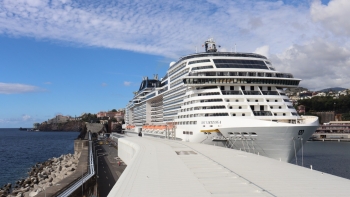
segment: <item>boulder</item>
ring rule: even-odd
[[[35,192],[33,191],[29,193],[29,197],[33,197],[37,195],[38,193],[39,192]]]

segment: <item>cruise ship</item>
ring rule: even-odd
[[[133,132],[141,135],[162,138],[227,147],[265,156],[279,160],[290,162],[319,125],[317,116],[300,116],[296,111],[291,102],[285,94],[284,89],[298,86],[302,79],[294,78],[292,74],[276,71],[269,60],[262,55],[251,53],[225,52],[219,52],[213,38],[204,42],[205,52],[197,53],[182,57],[176,62],[171,62],[165,77],[158,79],[157,74],[151,79],[144,76],[138,91],[134,92],[134,98],[126,105],[125,122],[126,132]]]

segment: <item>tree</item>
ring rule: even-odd
[[[116,109],[112,109],[111,112],[117,112],[117,110]]]

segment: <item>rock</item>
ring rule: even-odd
[[[39,192],[35,192],[33,191],[29,193],[29,197],[33,197],[37,195],[38,193]]]
[[[48,177],[48,182],[52,182],[53,180],[53,178],[51,176],[49,179]]]

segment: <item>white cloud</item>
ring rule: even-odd
[[[31,116],[27,115],[23,115],[22,118],[23,121],[27,121],[32,119]]]
[[[107,83],[102,83],[101,86],[105,87],[106,85],[107,87]]]
[[[328,29],[336,34],[349,36],[350,34],[350,25],[349,21],[350,15],[350,1],[348,0],[332,0],[327,4],[329,5],[324,5],[318,0],[319,1],[314,1],[311,6],[311,15],[313,20],[320,22]]]
[[[294,45],[286,50],[284,53],[276,55],[272,55],[271,59],[277,70],[285,72],[292,73],[294,77],[303,79],[301,86],[309,88],[313,90],[317,90],[330,87],[339,87],[350,88],[350,79],[348,75],[350,68],[350,49],[339,45],[338,43],[321,40],[315,40],[304,45]]]
[[[131,82],[125,81],[123,82],[124,86],[130,86],[131,84]]]
[[[21,117],[5,118],[0,119],[0,126],[3,127],[3,126],[8,127],[12,127],[16,125],[33,125],[31,124],[35,121],[38,121],[38,119],[36,119],[27,114],[23,114]]]
[[[269,46],[268,45],[264,45],[266,46],[259,47],[253,52],[261,55],[262,55],[266,57],[269,57]]]
[[[44,84],[49,85],[53,84],[51,83],[53,82],[44,82]]]
[[[44,90],[38,87],[30,85],[23,84],[9,83],[1,83],[0,81],[0,94],[15,94],[26,93],[35,92],[44,91]]]
[[[266,1],[245,1],[241,0],[235,1],[227,0],[207,1],[203,0],[199,2],[181,0],[175,1],[126,1],[93,3],[93,1],[84,1],[76,2],[72,1],[24,0],[17,1],[9,0],[3,0],[0,4],[0,32],[12,35],[67,41],[85,45],[130,50],[146,53],[158,54],[170,57],[176,57],[194,51],[194,46],[200,46],[210,36],[214,37],[222,47],[229,49],[233,47],[235,42],[241,51],[251,52],[258,47],[268,44],[274,52],[290,46],[292,42],[302,41],[319,33],[313,29],[312,21],[309,15],[309,8],[303,5],[296,7],[284,4],[280,1],[276,2]]]
[[[59,1],[39,0],[2,0],[0,4],[0,34],[58,40],[85,46],[93,46],[135,51],[145,53],[161,55],[172,58],[177,58],[189,53],[193,53],[196,47],[200,50],[204,40],[213,36],[222,51],[229,51],[237,45],[237,52],[255,52],[272,57],[275,62],[284,66],[276,68],[290,72],[303,79],[302,85],[317,87],[322,85],[329,86],[348,81],[342,76],[350,70],[347,64],[340,64],[340,59],[326,57],[332,56],[339,57],[344,59],[350,46],[350,24],[347,20],[350,16],[350,0],[332,0],[326,5],[322,5],[319,0],[313,1],[293,1],[293,5],[280,1],[258,0],[254,1],[236,0],[210,0],[188,1],[184,0],[170,1],[154,1],[148,0],[136,1],[120,0],[115,2],[107,1],[75,1],[63,0]],[[337,65],[337,72],[325,65]],[[130,86],[131,82],[124,81],[124,86]],[[321,80],[320,85],[315,82]],[[327,47],[321,49],[317,47]]]

